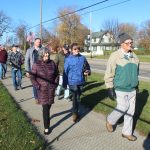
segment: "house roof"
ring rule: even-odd
[[[98,32],[93,32],[92,34],[92,38],[95,38],[102,37],[105,32],[100,31]]]

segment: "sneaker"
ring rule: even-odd
[[[56,99],[59,100],[61,99],[59,95],[55,95]]]
[[[113,132],[114,131],[113,126],[114,125],[111,125],[107,120],[106,122],[106,127],[108,131],[109,132]]]
[[[137,137],[133,135],[126,135],[122,134],[122,137],[128,139],[130,141],[136,141],[137,139]]]
[[[72,118],[73,118],[73,122],[75,122],[76,123],[78,119],[78,115],[75,113],[73,113]]]
[[[69,98],[64,98],[64,100],[69,101]]]
[[[22,86],[17,87],[20,89],[18,90],[22,90],[23,89]]]
[[[50,129],[45,129],[44,132],[45,135],[49,135],[50,133]]]
[[[14,87],[14,90],[17,91],[19,89],[16,87]]]

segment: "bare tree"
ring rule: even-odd
[[[21,44],[23,46],[25,44],[26,40],[27,27],[28,25],[24,23],[23,23],[19,25],[18,25],[15,30],[16,36],[18,40],[20,46]]]
[[[8,32],[7,31],[10,27],[10,25],[11,19],[2,12],[4,11],[0,11],[0,39],[2,37],[4,32]]]
[[[119,24],[118,19],[109,19],[105,20],[102,24],[102,26],[103,30],[107,31],[113,34],[115,41],[117,41],[118,36],[120,32]]]
[[[134,24],[126,23],[122,23],[119,25],[119,29],[121,33],[123,32],[127,33],[135,39],[137,35],[137,26]]]
[[[150,50],[150,20],[149,20],[145,22],[144,23],[142,28],[139,32],[139,47],[143,47],[142,48]]]
[[[51,40],[53,35],[52,34],[48,29],[43,27],[42,30],[42,41],[43,43],[47,43]]]

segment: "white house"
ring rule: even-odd
[[[115,42],[115,38],[114,38],[113,34],[107,31],[102,31],[98,32],[93,32],[91,37],[91,41],[90,38],[90,35],[88,35],[84,42],[85,46],[84,44],[84,51],[91,52],[94,54],[99,55],[103,55],[104,53],[104,51],[109,50],[116,50],[118,48],[119,44]],[[91,45],[90,43],[91,42]]]

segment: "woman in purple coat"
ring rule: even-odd
[[[58,72],[57,68],[55,64],[51,59],[50,61],[50,51],[46,48],[42,48],[40,51],[39,56],[39,60],[35,63],[34,63],[32,67],[32,70],[31,75],[32,73],[31,79],[33,86],[35,86],[36,87],[38,92],[37,92],[39,100],[39,104],[41,104],[43,108],[43,119],[44,125],[45,131],[44,129],[44,134],[47,135],[50,133],[50,110],[51,106],[54,102],[55,90],[58,84]]]

